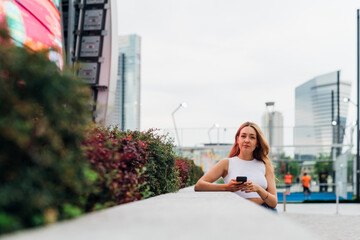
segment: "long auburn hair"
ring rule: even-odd
[[[253,155],[255,159],[263,161],[265,165],[268,165],[273,169],[271,161],[268,156],[270,149],[269,145],[266,140],[260,128],[257,124],[250,122],[244,122],[240,127],[236,133],[235,137],[235,141],[231,150],[229,154],[229,158],[237,156],[240,154],[240,149],[238,143],[238,138],[242,129],[246,127],[251,127],[255,130],[257,139],[257,144],[258,144],[253,153]]]

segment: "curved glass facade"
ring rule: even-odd
[[[340,73],[336,71],[316,77],[299,86],[295,90],[295,117],[294,140],[294,145],[297,146],[295,150],[295,156],[304,160],[315,159],[320,153],[328,155],[331,153],[331,144],[336,143],[343,143],[344,133],[346,126],[346,118],[348,111],[348,104],[342,100],[350,96],[351,87],[351,83],[343,81],[339,81],[339,95],[338,92],[338,80]],[[340,119],[340,127],[332,125],[332,122],[338,120],[338,114]],[[300,147],[304,145],[308,147]]]
[[[119,56],[118,67],[118,77],[115,101],[115,106],[114,123],[119,125],[122,130],[140,130],[140,80],[141,48],[140,50],[141,37],[135,35],[118,36],[118,52]]]

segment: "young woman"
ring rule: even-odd
[[[269,151],[269,146],[266,141],[261,130],[256,124],[249,122],[245,122],[238,130],[235,136],[235,142],[229,154],[229,158],[222,159],[202,177],[198,181],[195,186],[195,191],[231,191],[255,203],[274,210],[277,205],[277,194],[275,182],[274,170],[271,161],[268,157]],[[247,182],[236,182],[236,176],[247,176]],[[212,183],[221,177],[223,177],[225,184],[220,184]]]

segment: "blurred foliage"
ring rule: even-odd
[[[349,183],[353,183],[354,179],[354,176],[356,179],[356,174],[354,174],[354,160],[352,160],[356,158],[356,153],[354,156],[353,154],[351,160],[347,162],[347,175],[348,177],[347,182]]]
[[[72,204],[67,203],[62,206],[63,213],[63,217],[67,219],[68,219],[80,216],[84,213],[84,210],[81,208],[77,206],[72,205]]]
[[[284,177],[287,173],[288,171],[293,177],[293,183],[295,182],[297,177],[299,176],[301,168],[299,163],[289,156],[286,156],[285,153],[281,153],[279,159],[284,160],[279,162],[278,168],[280,168],[275,171],[277,174],[277,182],[280,183],[284,183]]]
[[[215,182],[218,184],[224,184],[225,182],[223,178],[221,177]]]
[[[322,161],[317,161],[314,166],[314,168],[313,179],[319,181],[320,179],[319,175],[324,174],[326,175],[326,180],[327,178],[327,177],[332,175],[333,171],[333,167],[332,154],[319,154],[318,158],[317,159]]]
[[[174,150],[175,147],[172,140],[166,135],[162,135],[158,133],[155,129],[151,129],[142,132],[138,131],[119,131],[118,134],[124,137],[130,137],[135,140],[139,140],[145,142],[147,145],[148,159],[147,161],[145,174],[149,188],[150,188],[151,196],[177,191],[180,187],[180,183],[178,180],[178,173],[175,168],[175,162],[176,156]]]
[[[78,78],[69,70],[60,71],[54,63],[49,61],[47,52],[31,52],[31,50],[13,46],[8,37],[8,33],[0,29],[0,197],[0,234],[20,229],[52,223],[62,219],[67,219],[79,216],[89,211],[99,210],[112,206],[178,190],[182,186],[193,185],[203,174],[201,168],[194,165],[192,160],[179,158],[175,155],[173,141],[166,135],[160,135],[154,128],[143,132],[135,131],[121,131],[114,127],[104,127],[93,124],[89,124],[91,120],[90,103],[90,89],[84,81]],[[176,166],[175,161],[177,157],[180,165]]]
[[[178,172],[179,177],[178,177],[180,185],[181,188],[185,187],[189,179],[190,167],[190,166],[189,162],[183,159],[176,159],[175,166],[175,168]]]
[[[333,170],[332,165],[332,154],[318,154],[320,155],[316,158],[319,160],[321,160],[322,161],[317,161],[315,165],[315,171],[321,172],[322,171],[327,171],[331,172]]]
[[[139,200],[150,194],[149,189],[146,185],[144,173],[148,155],[146,151],[147,145],[142,141],[138,140],[134,140],[130,137],[124,137],[116,128],[96,126],[94,125],[89,131],[86,139],[84,143],[87,158],[92,167],[93,172],[88,171],[88,176],[95,181],[93,191],[90,195],[87,202],[87,210],[100,209],[100,204],[108,207],[123,203]]]
[[[186,187],[190,186],[195,185],[198,180],[202,177],[203,173],[201,167],[195,165],[193,160],[186,158],[180,158],[180,157],[176,159],[175,166],[176,170],[178,171],[180,184],[181,187]]]
[[[99,209],[119,204],[138,200],[165,193],[176,191],[181,187],[194,185],[203,173],[200,167],[196,166],[192,160],[178,157],[174,153],[174,145],[167,135],[160,135],[156,130],[152,129],[143,132],[137,131],[122,131],[115,127],[106,127],[94,125],[88,134],[86,141],[84,143],[87,157],[92,167],[93,173],[87,173],[91,176],[96,173],[92,178],[96,182],[94,190],[88,199],[87,211]]]
[[[6,41],[4,32],[1,32],[0,59],[0,197],[0,233],[42,224],[54,220],[63,218],[63,207],[65,203],[81,207],[81,199],[87,194],[89,182],[84,172],[88,165],[80,146],[84,138],[85,129],[90,119],[89,105],[89,90],[83,81],[75,77],[72,72],[65,70],[61,72],[54,63],[49,61],[47,56],[48,52],[30,52],[22,48],[16,47]]]

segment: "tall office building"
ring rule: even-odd
[[[275,111],[275,103],[273,102],[266,102],[266,112],[263,114],[261,123],[264,134],[271,148],[271,153],[277,155],[281,153],[283,149],[282,147],[284,143],[283,140],[283,118],[282,114],[278,111]]]
[[[118,124],[122,130],[140,130],[140,78],[141,56],[141,38],[136,35],[126,35],[124,36],[119,36],[118,41],[118,73],[115,99],[114,112],[112,120],[113,124]]]
[[[343,143],[344,133],[346,126],[346,121],[348,110],[348,104],[342,100],[350,96],[351,86],[351,82],[340,81],[340,71],[336,71],[316,77],[295,88],[295,119],[294,136],[295,153],[295,157],[300,160],[308,160],[315,159],[320,153],[329,155],[333,148],[330,146],[335,143]]]
[[[117,76],[117,54],[113,52],[117,47],[117,27],[116,0],[60,0],[60,10],[62,17],[62,28],[67,64],[71,65],[75,64],[78,65],[78,75],[84,79],[89,85],[92,91],[92,97],[94,101],[93,112],[93,121],[100,122],[106,124],[111,124],[114,105]]]

